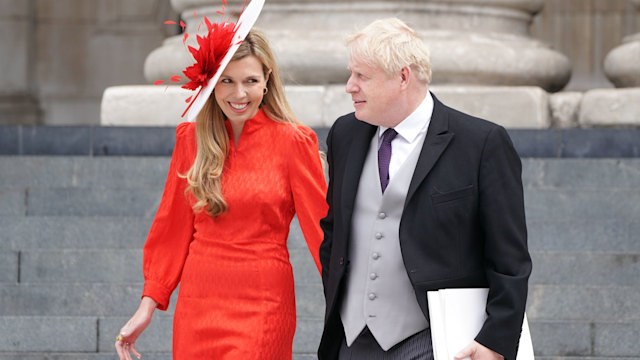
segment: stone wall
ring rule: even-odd
[[[167,0],[0,0],[0,93],[0,124],[7,123],[60,125],[100,123],[100,105],[104,89],[118,85],[149,84],[143,75],[144,64],[148,55],[169,37],[177,33],[178,29],[163,24],[164,20],[177,19],[178,15]],[[602,64],[609,51],[622,43],[624,37],[640,31],[640,22],[631,0],[545,0],[542,12],[535,17],[531,31],[534,38],[541,40],[571,59],[572,78],[565,90],[578,91],[613,87],[606,78]],[[549,120],[548,126],[576,126],[576,92],[550,102],[559,102],[561,109],[573,108],[571,115]],[[343,2],[318,2],[314,6],[323,11],[349,6]],[[266,3],[283,3],[278,0],[271,0]],[[322,101],[332,101],[331,96]],[[313,105],[322,106],[322,102]]]
[[[163,25],[163,21],[177,17],[170,6],[169,1],[162,0],[0,0],[0,113],[0,124],[15,123],[29,124],[38,123],[53,125],[86,124],[99,124],[101,99],[105,88],[113,85],[144,83],[143,70],[144,61],[148,54],[168,36],[178,29]]]

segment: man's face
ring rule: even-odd
[[[400,75],[396,76],[389,76],[381,68],[369,65],[356,59],[351,58],[349,62],[349,68],[351,75],[346,86],[346,92],[351,95],[355,110],[355,114],[358,119],[373,125],[390,127],[394,126],[403,119],[396,120],[399,114],[402,114],[401,87],[402,80]]]

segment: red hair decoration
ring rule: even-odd
[[[186,46],[196,62],[181,72],[189,81],[181,88],[199,92],[185,100],[189,104],[182,115],[183,118],[192,106],[198,100],[198,104],[192,112],[197,113],[201,108],[203,99],[198,98],[203,89],[207,88],[202,97],[208,97],[212,90],[210,82],[216,75],[221,69],[221,64],[224,58],[224,67],[228,62],[233,54],[228,54],[231,48],[233,53],[247,34],[255,21],[263,5],[265,0],[252,0],[251,12],[247,7],[247,0],[245,0],[244,5],[237,24],[229,21],[222,21],[218,23],[212,23],[205,15],[204,20],[207,30],[203,36],[196,35],[198,47]],[[170,78],[170,82],[179,82],[183,80],[183,76],[175,75]],[[227,1],[222,0],[222,10],[216,13],[224,14]],[[153,82],[157,85],[166,84],[166,80]],[[183,39],[184,44],[189,35],[185,32]],[[166,21],[165,24],[176,24],[176,21]],[[185,24],[181,20],[180,25],[184,32]],[[243,18],[246,9],[248,14]],[[196,11],[193,16],[197,19]],[[203,24],[200,23],[198,29]],[[190,113],[190,118],[194,115]]]

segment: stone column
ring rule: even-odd
[[[32,8],[32,2],[20,0],[2,1],[2,9],[0,13],[0,48],[1,54],[12,54],[8,56],[0,56],[0,107],[0,124],[36,124],[40,122],[40,112],[37,101],[33,94],[34,53],[33,48],[34,44],[33,21],[34,12]]]
[[[564,56],[529,36],[529,26],[534,16],[543,6],[543,0],[420,0],[408,1],[268,0],[256,25],[266,32],[273,46],[286,82],[288,96],[298,116],[306,123],[313,126],[330,126],[336,116],[353,110],[348,96],[344,92],[344,85],[348,78],[346,50],[344,44],[346,36],[376,19],[394,16],[401,18],[420,33],[431,49],[434,75],[432,88],[437,95],[453,106],[511,127],[547,127],[549,123],[547,91],[557,91],[567,83],[570,75],[569,61]],[[162,46],[150,53],[145,65],[145,77],[150,82],[177,74],[192,61],[185,50],[180,35],[166,40]],[[219,3],[208,0],[171,0],[172,6],[181,13],[189,32],[194,32],[203,14],[219,20]],[[244,0],[229,0],[228,11],[237,11]],[[181,92],[170,87],[165,94],[165,104],[169,93],[179,97]],[[170,113],[162,111],[163,117]],[[194,17],[194,10],[199,18]]]
[[[607,55],[603,64],[605,73],[616,89],[595,89],[586,93],[582,102],[579,121],[582,126],[640,126],[640,32],[624,37],[621,45],[611,50]],[[640,0],[631,0],[635,7],[640,11]]]

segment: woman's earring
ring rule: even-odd
[[[268,92],[268,88],[265,87],[263,91],[263,95],[266,95]]]

